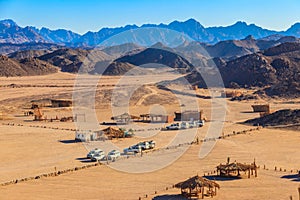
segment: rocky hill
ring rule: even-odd
[[[25,50],[21,51],[17,51],[13,53],[8,54],[8,57],[10,58],[19,59],[17,60],[21,59],[33,57],[39,57],[43,55],[52,52],[49,50]]]
[[[296,42],[285,42],[285,43],[272,47],[264,51],[263,54],[267,56],[277,56],[282,54],[291,52],[298,51],[300,50],[300,43]]]
[[[300,89],[299,85],[300,81],[300,44],[296,42],[292,43],[288,42],[265,50],[265,51],[255,53],[243,56],[242,57],[227,61],[221,58],[216,58],[209,60],[215,64],[206,63],[200,68],[198,68],[185,76],[185,77],[192,85],[196,84],[202,87],[207,87],[207,81],[210,87],[216,86],[220,86],[224,83],[225,87],[242,87],[246,88],[251,87],[264,87],[263,91],[260,91],[259,94],[265,94],[269,96],[292,97],[296,97],[300,96]],[[221,75],[222,79],[218,77],[218,73]],[[180,82],[180,79],[173,82]]]
[[[133,69],[134,69],[135,66],[129,63],[115,62],[113,62],[113,63],[109,65],[105,72],[102,74],[107,75],[123,75],[127,72]]]
[[[177,54],[163,49],[151,48],[150,48],[145,49],[145,50],[135,54],[131,55],[127,55],[117,59],[115,60],[118,62],[130,63],[136,66],[140,66],[143,67],[143,65],[159,64],[160,65],[155,65],[153,66],[168,67],[175,69],[179,69],[182,73],[183,71],[187,72],[192,70],[193,69],[193,65],[188,61],[184,58]]]
[[[294,110],[288,109],[284,109],[286,110],[281,110],[277,111],[274,113],[261,117],[245,121],[245,123],[252,124],[257,124],[265,126],[271,126],[286,125],[299,124],[300,122],[300,110],[298,109]]]
[[[125,75],[123,74],[130,75],[140,75],[149,74],[149,71],[146,70],[136,66],[129,63],[123,62],[114,62],[110,64],[103,73],[103,75]]]
[[[107,48],[102,49],[102,51],[109,55],[117,58],[125,55],[131,53],[137,52],[142,50],[146,48],[133,43],[126,43],[124,44],[118,45],[106,47]]]
[[[250,54],[263,51],[270,48],[287,42],[292,43],[300,43],[300,39],[295,37],[289,36],[284,37],[280,36],[279,38],[273,38],[269,40],[264,39],[260,39],[256,40],[253,36],[250,35],[245,38],[240,40],[228,40],[219,42],[213,45],[205,43],[196,42],[194,41],[190,42],[186,41],[181,45],[175,48],[174,49],[177,53],[188,59],[192,64],[197,63],[197,59],[214,58],[221,58],[228,61]]]
[[[264,86],[282,84],[287,83],[292,84],[292,82],[299,83],[300,79],[299,72],[300,74],[300,43],[291,43],[287,42],[274,47],[269,48],[261,53],[257,53],[245,56],[228,62],[226,66],[220,69],[223,76],[224,81],[227,85],[231,82],[234,82],[244,87],[251,86]]]
[[[64,72],[77,73],[80,69],[84,72],[88,72],[93,70],[96,63],[100,61],[109,60],[111,59],[111,57],[105,53],[99,50],[93,50],[77,49],[63,48],[65,49],[60,49],[44,55],[43,55],[38,58],[59,67]]]
[[[20,44],[4,43],[0,43],[0,54],[10,54],[18,51],[33,50],[42,50],[53,51],[64,47],[60,45],[49,43],[24,43]]]
[[[57,72],[58,69],[52,65],[46,62],[40,60],[36,58],[27,58],[19,60],[12,59],[2,55],[1,57],[0,55],[0,76],[27,76],[40,75],[44,75]]]

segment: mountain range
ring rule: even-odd
[[[91,32],[81,35],[63,29],[54,31],[44,28],[39,29],[32,27],[21,28],[11,20],[0,20],[0,76],[15,76],[38,75],[53,73],[59,71],[73,73],[81,72],[93,74],[116,75],[156,74],[164,71],[177,72],[184,74],[181,78],[171,81],[172,84],[187,80],[190,84],[202,87],[212,86],[216,88],[220,86],[215,76],[217,71],[221,74],[221,82],[227,87],[260,88],[256,93],[269,96],[300,97],[300,41],[299,37],[300,31],[300,24],[296,24],[286,31],[280,32],[272,31],[255,26],[240,22],[228,27],[215,27],[205,28],[197,21],[191,19],[184,22],[175,21],[167,25],[163,24],[155,25],[150,24],[139,27],[133,25],[117,28],[105,28],[96,33]],[[188,34],[188,38],[184,36],[173,30]],[[103,45],[95,46],[100,41]],[[160,27],[154,30],[150,27]],[[130,30],[124,34],[124,30]]]
[[[275,31],[262,28],[253,24],[249,24],[239,21],[232,25],[224,27],[210,27],[206,28],[193,18],[183,22],[175,21],[168,24],[145,24],[140,26],[132,25],[127,25],[123,27],[111,28],[103,28],[96,32],[92,32],[90,31],[82,35],[64,29],[52,30],[44,27],[40,29],[31,26],[21,27],[16,24],[12,19],[0,20],[0,43],[10,43],[14,44],[31,43],[50,43],[62,45],[70,47],[94,47],[101,44],[103,45],[110,46],[127,43],[133,43],[144,46],[150,46],[157,42],[161,42],[169,46],[173,43],[177,44],[176,46],[185,41],[187,37],[191,40],[199,42],[214,44],[221,41],[228,40],[239,40],[251,35],[256,39],[263,39],[267,40],[277,35],[284,36],[291,36],[300,37],[300,23],[296,23],[285,31]],[[130,30],[130,36],[123,33]],[[120,40],[117,36],[119,34],[123,34]],[[113,35],[114,40],[110,41]],[[170,39],[168,35],[173,36]],[[175,33],[170,34],[173,30]]]

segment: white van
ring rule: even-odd
[[[94,155],[99,154],[102,152],[103,152],[103,150],[96,148],[92,150],[87,154],[87,158],[92,158]]]
[[[182,122],[181,125],[181,129],[186,129],[190,128],[190,127],[188,122]]]

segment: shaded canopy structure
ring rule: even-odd
[[[180,182],[175,185],[176,188],[180,188],[181,190],[181,194],[188,198],[190,198],[194,197],[199,198],[201,193],[202,200],[203,199],[205,195],[213,197],[214,196],[217,194],[217,187],[219,190],[220,186],[220,185],[214,181],[209,180],[203,177],[197,175],[193,177],[186,180],[187,181]]]
[[[240,172],[243,172],[247,173],[248,171],[248,178],[250,178],[250,173],[252,176],[254,171],[255,173],[255,177],[257,177],[257,167],[254,160],[254,162],[250,164],[244,164],[235,162],[231,163],[228,162],[227,164],[221,164],[216,167],[217,169],[217,174],[220,176],[240,176]]]
[[[128,114],[129,113],[123,113],[123,114],[111,117],[111,119],[117,121],[115,122],[127,124],[134,120],[139,120],[140,118],[140,117]]]

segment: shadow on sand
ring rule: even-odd
[[[100,125],[114,126],[119,125],[115,122],[104,122],[100,123]]]
[[[187,198],[183,196],[178,194],[179,195],[160,195],[153,198],[153,200],[187,200]]]
[[[78,143],[78,141],[74,140],[60,140],[58,141],[65,144],[69,144]]]
[[[170,91],[175,94],[186,96],[195,97],[205,99],[212,99],[212,97],[210,96],[200,95],[198,94],[185,92],[174,89],[171,89],[161,86],[158,88],[166,91]]]
[[[75,159],[83,163],[91,163],[92,162],[91,159],[84,157],[80,158],[77,158]]]
[[[203,176],[206,178],[213,181],[232,181],[241,179],[241,177],[237,176],[224,177],[213,175],[211,176]]]
[[[296,182],[300,182],[300,179],[299,174],[289,174],[291,175],[287,175],[281,176],[281,178],[286,179],[290,179],[292,181]]]
[[[249,113],[247,114],[251,113],[255,113],[252,111],[242,111],[239,113],[244,113],[246,114]]]

